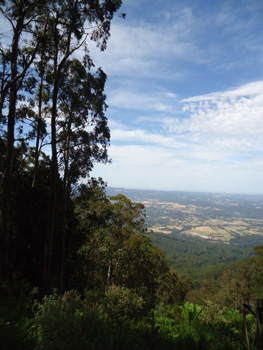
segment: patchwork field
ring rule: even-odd
[[[229,212],[229,206],[225,204],[225,209],[219,208],[206,207],[189,205],[180,206],[179,204],[173,205],[169,203],[152,201],[154,202],[146,207],[148,229],[160,233],[193,236],[213,241],[218,241],[226,243],[238,237],[253,235],[262,235],[263,239],[263,219],[259,218],[258,211],[260,207],[252,207],[255,211],[255,218],[251,217],[251,205],[247,214],[247,216],[243,208],[242,218],[240,212]],[[160,214],[165,211],[166,216],[159,216],[158,211]]]
[[[192,237],[204,239],[211,242],[234,243],[240,243],[243,237],[250,237],[260,242],[263,238],[263,196],[247,195],[216,194],[179,192],[145,191],[135,190],[122,190],[122,193],[132,200],[143,203],[146,210],[147,229],[156,233],[162,233],[166,235]],[[116,194],[116,191],[120,192],[120,189],[110,189],[111,194]]]

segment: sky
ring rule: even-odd
[[[91,176],[101,176],[112,187],[160,190],[263,194],[263,0],[124,0],[120,12],[126,12],[126,20],[116,16],[112,24],[111,35],[106,52],[100,52],[95,48],[95,44],[90,45],[90,52],[96,65],[102,67],[108,77],[106,91],[108,108],[107,115],[111,132],[111,145],[108,152],[113,164],[95,166]]]

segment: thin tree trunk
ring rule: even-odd
[[[71,37],[73,29],[71,29],[68,34],[66,46],[66,52],[62,60],[58,63],[59,48],[58,27],[59,20],[57,16],[54,27],[54,35],[53,37],[55,50],[54,61],[53,68],[54,66],[54,80],[52,100],[51,123],[51,147],[52,151],[51,168],[51,184],[50,188],[51,190],[50,197],[49,220],[47,233],[45,248],[44,273],[43,279],[44,281],[44,288],[47,293],[50,289],[51,267],[53,236],[55,219],[56,197],[56,183],[58,171],[57,154],[56,142],[57,142],[56,124],[57,110],[57,106],[59,87],[59,83],[61,72],[66,61],[70,55],[70,49]]]
[[[2,216],[2,221],[1,254],[1,273],[4,280],[8,277],[8,254],[9,230],[10,206],[11,202],[12,184],[13,163],[14,147],[14,133],[15,119],[16,101],[17,95],[15,86],[10,90],[9,101],[8,129],[7,144],[6,163],[4,175],[3,188]]]
[[[45,292],[49,292],[51,285],[51,266],[52,252],[53,238],[55,218],[56,206],[56,185],[58,170],[56,140],[57,142],[56,133],[56,124],[57,110],[58,88],[59,79],[58,66],[57,64],[58,60],[58,40],[56,32],[57,28],[55,28],[54,39],[54,43],[56,50],[54,60],[54,73],[55,77],[53,89],[52,99],[51,122],[51,148],[52,152],[51,167],[50,190],[49,209],[49,215],[45,246],[44,272],[43,276],[44,288]]]
[[[44,287],[46,292],[50,291],[51,267],[52,251],[53,239],[54,225],[55,221],[56,203],[56,191],[57,169],[58,169],[57,162],[56,136],[56,93],[54,93],[53,96],[52,119],[51,124],[51,138],[52,152],[51,169],[50,188],[49,211],[49,215],[47,232],[46,239],[45,248],[44,283]],[[54,86],[54,90],[57,90],[56,86]]]
[[[1,76],[2,74],[1,81],[1,89],[0,106],[0,118],[1,120],[3,116],[2,112],[4,107],[4,103],[6,98],[7,93],[4,87],[5,87],[5,81],[6,67],[6,63],[5,58],[2,57],[2,64],[3,70]]]
[[[33,178],[32,187],[35,187],[36,185],[38,174],[39,157],[39,153],[40,133],[40,123],[42,119],[42,97],[43,81],[43,77],[44,73],[42,71],[41,74],[41,78],[39,87],[38,102],[38,112],[37,129],[37,133],[35,149],[34,169],[34,174]]]
[[[112,263],[113,262],[109,261],[108,271],[107,276],[107,287],[111,286],[110,285],[111,270],[111,267]]]
[[[64,209],[63,230],[62,244],[61,261],[61,289],[64,290],[65,284],[65,280],[64,282],[65,276],[65,252],[66,240],[68,232],[68,205],[70,189],[70,184],[68,171],[69,169],[70,144],[70,143],[71,121],[70,120],[68,125],[67,132],[67,136],[65,149],[64,154]]]
[[[9,235],[10,225],[9,218],[10,220],[12,183],[13,165],[14,149],[14,139],[15,117],[17,97],[17,84],[16,80],[17,72],[18,47],[20,35],[22,30],[24,18],[22,13],[21,17],[20,17],[14,30],[11,54],[11,81],[9,95],[8,123],[7,130],[7,144],[5,166],[3,185],[2,217],[1,230],[1,276],[3,280],[7,279],[8,275]]]

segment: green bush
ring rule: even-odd
[[[84,302],[81,299],[78,293],[74,291],[70,291],[61,296],[54,295],[44,298],[43,303],[37,305],[36,323],[39,329],[38,334],[38,339],[39,349],[48,349],[56,350],[63,349],[67,350],[74,349],[84,349],[89,345],[88,340],[92,338],[96,338],[96,333],[102,335],[103,331],[103,327],[102,323],[96,314],[88,309]]]
[[[0,298],[0,346],[1,350],[27,350],[34,349],[35,345],[35,333],[34,316],[32,312],[32,296],[25,296],[28,294],[29,288],[24,282],[16,282],[12,284],[1,284],[0,289],[1,289]]]
[[[117,324],[122,323],[126,321],[136,320],[142,317],[144,313],[144,308],[146,304],[142,297],[137,294],[135,290],[124,287],[114,286],[109,287],[106,292],[100,308],[106,318],[108,318],[113,322]]]
[[[45,350],[98,350],[102,349],[109,350],[127,349],[136,350],[161,350],[165,349],[172,350],[242,350],[246,348],[244,336],[242,332],[242,315],[238,311],[221,309],[215,304],[203,306],[187,303],[180,306],[162,306],[144,316],[140,314],[144,307],[144,302],[141,297],[137,295],[135,291],[125,288],[113,286],[106,291],[99,303],[94,293],[87,293],[86,298],[82,300],[79,294],[74,291],[68,292],[61,296],[54,295],[44,298],[43,302],[37,304],[36,320],[38,349]],[[249,318],[249,328],[252,321]]]
[[[210,305],[205,307],[188,303],[183,304],[185,305],[174,307],[167,307],[162,310],[155,311],[155,326],[159,328],[159,333],[162,337],[172,339],[175,346],[181,350],[195,349],[199,350],[242,350],[246,348],[245,343],[245,339],[242,330],[242,315],[237,311],[231,311],[221,310],[217,305]]]
[[[86,299],[82,300],[76,291],[70,291],[61,296],[54,295],[44,298],[43,302],[37,304],[36,323],[38,330],[37,340],[38,344],[37,349],[46,350],[88,350],[98,350],[125,349],[129,350],[140,349],[147,349],[146,342],[144,335],[137,330],[133,330],[128,326],[117,326],[113,327],[103,319],[102,314],[94,308],[92,310],[90,304]],[[111,300],[113,291],[107,294],[110,301]],[[126,307],[125,303],[121,306]],[[114,308],[110,309],[113,313]]]

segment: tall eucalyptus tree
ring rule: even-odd
[[[56,186],[58,175],[58,165],[57,148],[58,138],[57,127],[59,90],[63,79],[63,75],[67,67],[67,63],[74,52],[81,48],[87,51],[87,43],[88,39],[95,41],[101,50],[105,50],[107,41],[110,35],[110,24],[115,12],[120,8],[122,0],[106,0],[102,1],[96,0],[54,0],[50,7],[49,22],[50,20],[50,45],[49,49],[50,57],[50,80],[52,88],[51,107],[51,176],[50,199],[48,225],[47,232],[45,250],[45,259],[43,279],[45,291],[50,288],[50,282],[51,264],[53,236],[55,220],[56,200]]]
[[[106,76],[100,68],[93,75],[90,70],[92,63],[89,59],[84,58],[83,63],[76,59],[68,62],[68,67],[59,91],[59,113],[61,119],[57,121],[60,129],[58,146],[60,163],[64,171],[63,181],[64,183],[64,221],[62,245],[61,286],[64,286],[64,260],[68,231],[68,207],[71,189],[71,185],[76,183],[81,176],[85,177],[93,167],[94,162],[108,162],[107,149],[110,137],[110,133],[107,124],[107,119],[104,114],[106,107],[104,89]]]

